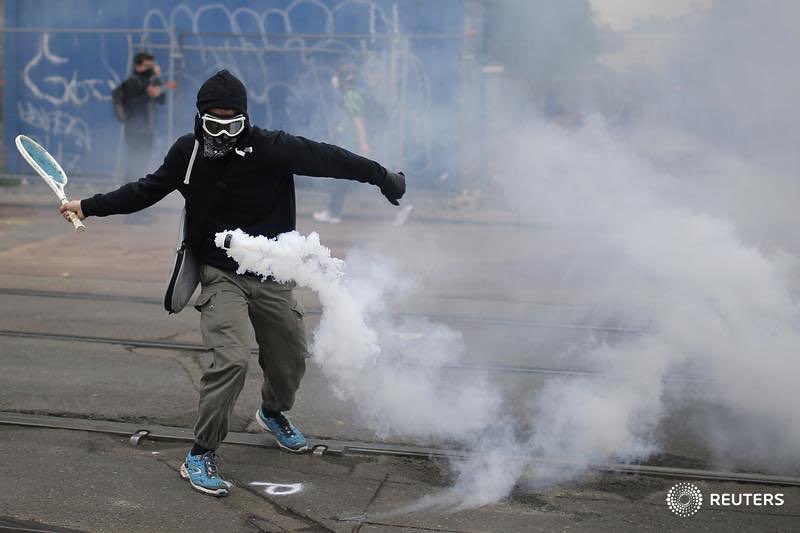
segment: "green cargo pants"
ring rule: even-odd
[[[251,353],[249,342],[251,325],[259,348],[258,359],[264,378],[261,394],[264,407],[276,411],[285,411],[291,408],[306,367],[307,347],[302,308],[294,297],[293,286],[225,271],[204,264],[201,268],[201,293],[195,305],[201,313],[201,331],[205,346],[213,351],[213,361],[202,377],[197,421],[194,430],[196,443],[206,448],[215,450],[227,434],[234,405],[243,387]]]

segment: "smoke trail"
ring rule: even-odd
[[[230,236],[231,245],[227,252],[239,265],[238,273],[247,271],[264,276],[272,276],[283,282],[293,281],[318,293],[323,311],[319,327],[313,334],[312,354],[341,397],[354,400],[378,435],[433,439],[470,439],[474,433],[488,427],[495,418],[500,402],[499,396],[480,375],[454,376],[444,370],[446,366],[458,362],[464,352],[460,335],[449,328],[420,319],[395,320],[387,312],[381,304],[396,283],[397,276],[387,266],[370,257],[370,267],[351,280],[344,276],[345,263],[331,256],[329,249],[321,245],[317,233],[305,237],[296,232],[282,234],[275,240],[249,236],[237,229],[216,234],[216,245],[224,249],[225,239]]]
[[[272,276],[283,283],[293,281],[301,286],[308,287],[317,292],[324,310],[319,327],[314,334],[314,343],[311,351],[321,366],[329,370],[336,379],[334,385],[343,394],[348,393],[346,388],[365,368],[374,363],[380,352],[375,331],[367,326],[363,318],[364,306],[356,301],[343,283],[344,262],[330,256],[330,250],[320,244],[318,235],[314,233],[305,237],[296,232],[282,234],[275,241],[262,237],[251,237],[239,230],[231,232],[217,233],[215,243],[222,248],[226,237],[230,235],[235,243],[228,251],[228,255],[238,262],[240,273],[247,271],[265,276]]]

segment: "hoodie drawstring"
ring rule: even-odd
[[[187,185],[189,184],[190,179],[194,163],[199,146],[199,141],[195,139],[194,145],[188,165],[184,179],[183,183]]]

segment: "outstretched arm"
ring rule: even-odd
[[[62,206],[61,212],[66,216],[65,211],[69,210],[75,213],[81,218],[88,216],[105,216],[117,214],[125,214],[138,211],[154,204],[176,189],[180,169],[182,162],[188,162],[188,154],[184,156],[183,151],[177,147],[179,143],[175,143],[170,150],[161,166],[154,172],[134,182],[127,183],[115,190],[104,194],[100,194],[78,201],[72,201]]]
[[[403,174],[389,171],[375,161],[358,155],[335,145],[317,142],[301,137],[279,132],[274,138],[270,147],[271,155],[290,172],[295,174],[318,177],[329,177],[352,180],[377,185],[390,202],[396,205],[405,192],[405,179]]]

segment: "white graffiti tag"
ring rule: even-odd
[[[34,128],[41,129],[47,133],[72,139],[77,147],[87,151],[91,150],[91,136],[88,124],[82,119],[59,110],[49,110],[36,106],[30,102],[17,102],[17,110],[20,121]]]
[[[253,486],[263,487],[264,492],[269,495],[278,496],[285,496],[295,494],[301,492],[304,486],[300,483],[283,484],[266,482],[251,482],[250,485]]]
[[[49,84],[48,88],[53,87],[50,91],[38,85],[30,74],[38,65],[65,65],[69,60],[54,53],[50,49],[50,39],[48,33],[43,33],[40,39],[37,52],[34,56],[26,65],[23,71],[24,82],[35,98],[46,101],[55,106],[70,104],[77,106],[84,104],[91,98],[99,100],[111,100],[110,91],[111,81],[95,78],[79,79],[77,71],[73,70],[71,77],[53,75],[47,76],[42,79],[43,84]]]
[[[431,96],[426,65],[412,50],[410,39],[401,32],[399,10],[395,4],[390,14],[377,0],[287,0],[276,4],[283,6],[258,9],[232,6],[228,3],[180,3],[168,9],[155,8],[145,12],[142,29],[143,38],[157,32],[169,32],[171,43],[191,37],[181,53],[187,63],[200,67],[183,73],[184,89],[190,93],[197,89],[207,76],[225,67],[244,80],[252,106],[251,117],[267,128],[282,127],[287,120],[312,131],[305,131],[329,142],[342,142],[336,132],[337,114],[341,112],[340,98],[330,84],[338,67],[353,66],[362,79],[361,88],[368,96],[368,110],[391,116],[395,128],[391,132],[375,131],[371,156],[395,166],[414,161],[416,172],[426,168],[432,163],[431,140],[428,124]],[[315,115],[314,126],[308,126],[307,113]],[[178,28],[189,28],[189,33],[178,34]]]

